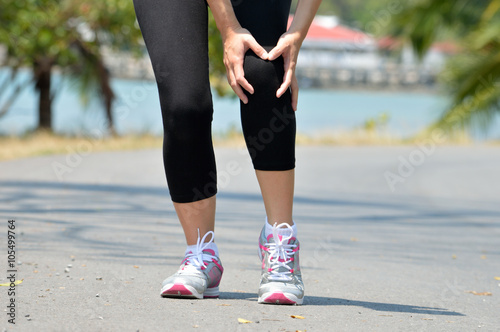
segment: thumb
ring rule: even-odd
[[[268,59],[271,61],[272,61],[278,58],[284,51],[284,46],[283,48],[280,42],[278,42],[278,43],[269,53]]]
[[[248,40],[248,47],[258,56],[262,59],[264,60],[268,60],[268,53],[253,37]]]

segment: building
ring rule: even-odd
[[[395,87],[420,85],[425,86],[431,86],[434,82],[446,59],[449,55],[457,52],[457,48],[451,43],[439,43],[434,45],[423,61],[419,62],[409,47],[403,47],[394,39],[388,37],[377,39],[361,31],[342,25],[335,16],[317,16],[311,26],[302,46],[297,65],[297,75],[300,86],[307,87],[352,86]],[[293,18],[289,17],[289,24]]]

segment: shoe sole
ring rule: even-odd
[[[161,297],[176,298],[196,299],[211,298],[219,298],[219,287],[208,288],[204,293],[199,293],[191,286],[178,283],[174,284],[168,284],[163,287],[161,291]]]
[[[303,298],[298,298],[294,295],[289,293],[275,292],[268,292],[259,297],[258,302],[259,303],[267,304],[288,305],[302,305],[303,303]]]

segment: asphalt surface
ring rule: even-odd
[[[0,331],[408,331],[500,331],[500,148],[480,146],[460,147],[298,147],[297,154],[295,216],[301,243],[300,256],[307,296],[303,306],[278,306],[256,304],[260,267],[257,255],[257,239],[265,217],[257,182],[244,149],[216,148],[220,182],[217,206],[216,238],[225,270],[222,281],[220,299],[202,300],[162,299],[159,294],[162,280],[177,269],[184,251],[184,239],[168,195],[159,150],[96,153],[91,146],[75,148],[65,155],[30,158],[0,163],[0,247],[2,252],[0,283],[7,282],[8,219],[15,219],[15,278],[23,282],[15,287],[15,296],[8,295],[8,287],[0,286],[0,302],[4,314],[0,321]],[[15,300],[15,325],[8,323],[11,297]],[[238,317],[252,322],[239,324]]]

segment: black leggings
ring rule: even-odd
[[[213,196],[217,193],[216,167],[211,134],[213,107],[209,79],[208,42],[208,23],[207,6],[205,0],[134,0],[136,15],[152,64],[159,92],[164,131],[163,157],[168,186],[172,200],[181,203],[192,202]],[[276,91],[282,83],[284,71],[282,57],[272,62],[262,60],[249,50],[245,56],[244,69],[246,78],[255,90],[253,95],[248,94],[249,100],[248,104],[241,103],[241,117],[244,136],[255,169],[272,171],[289,170],[295,168],[295,116],[291,106],[291,96],[288,90],[280,99],[276,98]],[[274,47],[282,33],[286,31],[290,0],[233,0],[233,7],[240,24],[251,32],[258,42],[268,51]]]

